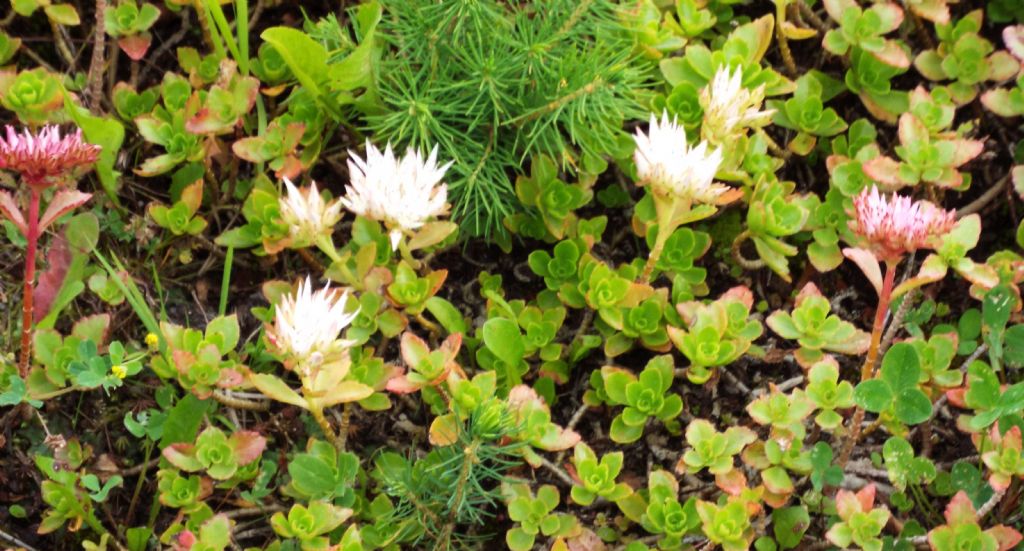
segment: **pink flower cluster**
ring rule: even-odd
[[[854,200],[855,217],[850,223],[850,228],[869,242],[868,248],[882,261],[890,261],[899,260],[903,255],[928,246],[928,242],[931,237],[947,233],[956,222],[955,211],[946,211],[927,201],[914,201],[909,197],[894,195],[890,198],[880,193],[876,186],[863,190]]]
[[[61,136],[58,126],[46,126],[36,135],[26,129],[20,134],[9,124],[6,128],[6,139],[0,136],[0,168],[12,170],[19,173],[26,184],[35,188],[44,188],[60,183],[61,179],[75,169],[96,163],[101,147],[84,142],[80,128],[72,134]]]

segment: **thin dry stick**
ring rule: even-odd
[[[575,486],[575,483],[565,470],[549,460],[539,455],[541,464],[553,474],[570,487]]]
[[[102,97],[102,82],[101,75],[104,69],[105,62],[104,58],[106,33],[105,28],[105,22],[106,0],[96,0],[94,35],[92,54],[87,76],[88,87],[87,92],[88,100],[94,113],[98,113],[100,109],[100,104]]]
[[[765,267],[766,263],[761,259],[751,260],[743,256],[742,250],[742,246],[751,236],[750,230],[745,230],[737,235],[732,244],[731,248],[732,256],[741,267],[748,270],[757,270]]]
[[[977,510],[977,518],[981,519],[984,517],[996,507],[1002,499],[1006,492],[1006,487],[1000,490],[998,490]]]
[[[999,195],[1008,183],[1010,179],[1010,174],[1007,174],[993,185],[983,194],[963,208],[957,210],[956,215],[958,219],[980,211]]]
[[[4,540],[13,545],[26,550],[27,551],[37,551],[35,548],[14,536],[7,533],[0,529],[0,540]]]
[[[796,4],[803,18],[814,27],[822,34],[826,33],[829,29],[828,25],[802,0],[797,0]]]
[[[252,411],[265,411],[269,410],[269,401],[263,401],[257,402],[236,397],[221,391],[215,391],[211,394],[215,401],[230,408],[247,410]]]
[[[58,51],[70,67],[74,67],[75,63],[75,58],[70,49],[66,41],[59,24],[50,18],[51,29],[54,36],[54,40]]]
[[[223,513],[227,518],[232,519],[263,515],[264,514],[270,514],[287,510],[283,505],[277,504],[273,504],[268,506],[261,506],[236,509]]]
[[[568,422],[565,426],[565,430],[569,431],[574,429],[589,408],[590,407],[586,404],[582,402]],[[555,461],[556,464],[560,464],[563,460],[567,450],[562,450],[557,455]]]
[[[341,452],[346,450],[346,449],[352,412],[352,405],[349,401],[343,404],[339,422],[338,435],[338,440]]]
[[[917,290],[915,289],[908,292],[904,297],[899,307],[893,316],[888,329],[885,333],[879,351],[879,356],[884,356],[886,352],[891,345],[897,333],[902,326],[905,317],[909,311],[911,306],[915,300],[917,295]]]
[[[342,448],[338,438],[337,434],[325,416],[321,408],[310,408],[310,412],[330,442],[334,445],[336,449],[341,450]]]
[[[778,17],[776,17],[776,25],[775,34],[777,43],[785,66],[791,77],[797,75],[797,68],[788,44],[788,41],[782,26],[784,21],[782,17],[786,14],[784,10],[778,10]]]

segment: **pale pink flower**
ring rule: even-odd
[[[289,231],[292,238],[294,247],[304,247],[316,241],[318,237],[329,236],[341,218],[342,202],[336,199],[328,203],[323,200],[314,181],[309,187],[300,190],[289,179],[284,178],[287,194],[279,198],[279,205],[282,221],[289,226]]]
[[[347,195],[339,200],[347,209],[358,215],[384,223],[388,227],[392,248],[396,248],[402,235],[418,229],[431,219],[448,213],[447,186],[441,181],[451,162],[439,166],[437,162],[438,149],[436,145],[425,160],[418,150],[409,148],[404,157],[397,159],[389,142],[383,152],[367,140],[365,160],[350,151],[349,167],[350,185],[346,186]]]
[[[704,111],[703,123],[701,129],[703,137],[713,143],[724,143],[744,133],[746,128],[766,126],[776,110],[771,109],[762,111],[761,107],[765,97],[763,84],[752,91],[745,88],[742,83],[743,73],[742,68],[738,67],[731,74],[728,65],[719,68],[711,81],[700,93],[699,101]]]
[[[956,221],[955,211],[946,211],[927,201],[914,201],[909,197],[894,194],[888,198],[879,192],[876,185],[863,190],[854,200],[854,219],[850,221],[850,228],[868,241],[867,249],[873,252],[880,261],[897,261],[905,254],[928,247],[932,237],[942,235],[950,231]]]
[[[670,120],[666,110],[660,121],[652,113],[647,134],[638,128],[634,137],[636,145],[634,156],[639,181],[638,185],[651,185],[657,196],[672,197],[700,203],[717,204],[729,197],[730,187],[713,181],[722,160],[722,149],[717,148],[710,152],[706,141],[694,147],[688,145],[685,129],[674,119]]]
[[[58,184],[75,169],[93,164],[98,158],[101,147],[84,142],[80,128],[71,134],[61,136],[58,126],[46,126],[36,135],[26,129],[20,134],[9,124],[6,128],[6,140],[0,136],[0,168],[8,169],[19,173],[25,183],[38,189]]]
[[[331,361],[344,352],[352,345],[353,341],[340,338],[340,334],[357,317],[358,311],[347,311],[348,292],[326,286],[315,292],[308,275],[294,294],[283,297],[275,309],[275,323],[265,328],[268,339],[278,352],[287,357],[300,372],[305,374],[323,364]]]

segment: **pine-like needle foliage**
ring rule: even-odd
[[[455,218],[468,234],[490,237],[503,230],[502,220],[519,207],[510,181],[531,155],[542,153],[560,160],[566,170],[594,175],[604,169],[604,158],[621,148],[624,122],[647,117],[644,98],[650,75],[649,64],[634,57],[632,37],[619,23],[615,3],[609,0],[540,0],[510,3],[494,0],[384,0],[385,14],[380,27],[389,44],[379,72],[378,90],[385,111],[367,117],[368,125],[379,140],[425,149],[438,144],[441,158],[455,161],[447,176]]]
[[[493,526],[488,527],[501,503],[499,488],[507,470],[520,464],[516,454],[524,443],[499,444],[512,429],[512,418],[498,400],[492,399],[476,409],[469,422],[459,428],[458,438],[453,444],[436,447],[421,459],[413,460],[393,452],[382,453],[376,458],[374,475],[385,494],[391,497],[393,508],[381,517],[371,531],[383,543],[439,550],[476,548],[493,533]]]

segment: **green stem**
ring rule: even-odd
[[[41,401],[47,400],[73,392],[84,390],[83,388],[76,386],[70,386],[72,387],[67,387],[51,392],[38,395],[34,395],[30,394],[30,398]]]
[[[226,253],[224,264],[218,310],[218,316],[224,316],[226,312],[230,283],[233,260],[234,252],[234,246],[229,246]]]
[[[337,262],[341,259],[333,242],[333,239],[329,236],[321,236],[317,238],[315,243],[318,249],[330,258],[332,262]]]
[[[658,260],[668,239],[678,226],[676,212],[680,207],[680,200],[677,196],[672,196],[668,208],[659,208],[657,218],[657,233],[654,245],[651,250],[640,279],[641,283],[648,283]],[[656,208],[658,203],[658,198],[655,197]],[[684,205],[684,210],[688,210],[688,205]]]
[[[126,523],[130,522],[134,517],[135,510],[142,488],[146,481],[146,474],[148,465],[153,447],[153,441],[147,440],[143,462],[141,463],[142,468],[139,474],[134,492],[130,504],[127,515],[125,519]]]
[[[464,458],[456,484],[447,520],[448,521],[442,533],[435,544],[434,550],[448,549],[451,536],[458,521],[459,514],[465,494],[465,489],[472,471],[472,467],[477,461],[476,451],[480,443],[475,441],[464,449]]]
[[[323,408],[316,404],[311,400],[307,399],[309,406],[309,410],[329,441],[340,451],[344,449],[343,444],[340,442],[337,434],[324,415]]]
[[[349,402],[345,402],[342,407],[341,419],[339,425],[338,433],[339,449],[345,452],[347,445],[347,441],[352,411],[352,404]]]

